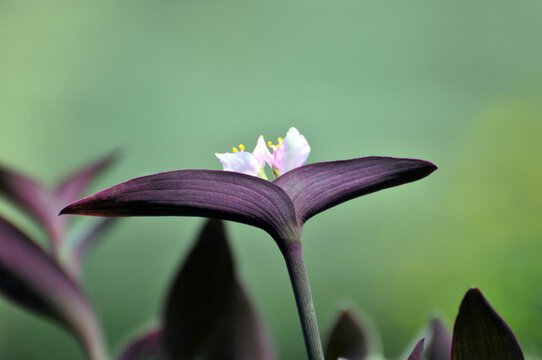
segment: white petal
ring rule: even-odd
[[[259,176],[262,167],[252,153],[242,151],[235,153],[221,153],[223,154],[215,153],[215,154],[220,161],[225,171],[230,171],[243,173],[249,175],[255,176]]]
[[[289,130],[286,136],[275,153],[276,166],[281,174],[301,166],[303,165],[307,159],[310,152],[310,147],[304,136],[299,133],[297,129],[292,127]]]
[[[262,135],[258,138],[257,144],[252,153],[262,168],[264,167],[266,162],[270,163],[270,166],[272,166],[270,162],[273,158],[272,154],[270,152]]]

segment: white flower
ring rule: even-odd
[[[279,143],[275,146],[269,142],[269,146],[273,149],[273,155],[267,150],[266,160],[273,170],[273,174],[277,177],[291,170],[304,165],[310,153],[310,147],[306,139],[296,128],[291,127],[284,139],[278,138]]]
[[[298,129],[291,127],[284,139],[278,138],[278,145],[273,145],[270,141],[268,144],[274,152],[270,152],[262,135],[259,138],[253,153],[245,152],[242,143],[239,147],[240,151],[233,147],[233,153],[215,153],[222,164],[224,170],[238,172],[262,178],[267,180],[264,169],[266,162],[271,167],[275,178],[304,164],[310,152],[310,147],[304,136],[300,134]]]
[[[264,171],[264,167],[266,162],[265,155],[265,151],[269,152],[266,146],[263,136],[260,136],[253,152],[251,153],[244,151],[244,147],[241,143],[239,146],[240,152],[234,147],[232,153],[215,153],[215,154],[222,164],[224,171],[232,171],[260,177],[267,180],[267,177]]]

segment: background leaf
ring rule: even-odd
[[[55,197],[59,204],[59,208],[56,212],[60,211],[63,206],[65,206],[81,197],[84,191],[91,181],[102,172],[108,168],[117,157],[117,153],[113,152],[94,162],[85,166],[78,170],[61,182],[54,192]]]
[[[451,360],[451,353],[452,339],[451,335],[442,322],[438,318],[434,318],[431,322],[431,334],[429,344],[426,348],[425,352],[425,356],[426,360]]]
[[[502,319],[486,300],[480,290],[476,288],[472,288],[466,294],[460,306],[454,327],[452,351],[452,360],[523,360],[524,358],[521,348],[515,336],[504,320]]]
[[[92,310],[85,297],[53,259],[23,233],[5,220],[0,217],[0,290],[9,298],[18,304],[57,321],[73,332],[82,344],[89,358],[104,360],[104,348],[97,322]]]
[[[346,310],[341,312],[334,325],[327,340],[325,351],[325,359],[338,359],[340,356],[351,360],[362,360],[369,354],[369,341],[365,332],[360,323],[350,311]]]
[[[422,339],[416,344],[412,352],[408,358],[408,360],[423,360],[424,343],[424,339]]]
[[[161,328],[156,328],[147,331],[137,337],[128,344],[117,358],[117,360],[157,360],[164,358],[161,354],[162,348],[162,332]]]
[[[30,215],[46,230],[53,245],[59,244],[64,234],[64,219],[57,217],[58,210],[57,205],[54,197],[49,190],[36,181],[26,176],[6,167],[0,167],[0,192],[4,194],[14,205]]]
[[[222,221],[212,219],[207,221],[194,247],[178,273],[168,295],[164,317],[164,345],[168,356],[174,359],[188,360],[193,359],[254,359],[269,360],[273,358],[268,337],[245,291],[236,277],[234,263],[227,241]]]

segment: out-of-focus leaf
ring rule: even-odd
[[[233,298],[229,308],[226,313],[221,325],[214,335],[215,339],[208,353],[204,358],[208,360],[235,359],[238,360],[272,360],[274,357],[268,335],[256,313],[245,291],[238,281],[236,281]]]
[[[226,240],[222,223],[216,220],[210,220],[206,224],[189,256],[178,273],[170,289],[165,308],[163,340],[167,353],[174,359],[190,360],[202,355],[211,342],[214,333],[221,323],[230,305],[235,289],[234,264]]]
[[[423,360],[424,350],[424,339],[421,339],[415,346],[412,352],[408,358],[408,360]]]
[[[425,354],[426,360],[451,360],[451,355],[452,339],[451,335],[442,322],[438,318],[434,318],[431,323],[431,335],[429,344],[425,350]]]
[[[53,259],[23,233],[4,219],[0,218],[0,290],[9,298],[18,304],[57,321],[73,332],[82,344],[90,359],[105,359],[104,348],[97,322],[93,312],[85,297]]]
[[[112,153],[78,170],[61,182],[54,193],[60,206],[55,212],[55,215],[64,206],[80,198],[88,184],[98,175],[108,167],[109,167],[116,158],[116,153]]]
[[[435,165],[429,162],[421,160],[384,157],[366,157],[348,160],[314,163],[294,169],[275,179],[273,183],[283,189],[292,200],[299,222],[303,223],[311,217],[331,207],[351,199],[387,188],[415,181],[427,176],[437,169]]]
[[[346,310],[342,311],[335,323],[328,338],[325,350],[325,359],[337,359],[341,357],[351,360],[362,360],[369,354],[369,341],[365,332],[360,323],[350,311]]]
[[[45,229],[54,245],[58,244],[64,235],[64,219],[57,217],[58,205],[55,198],[47,189],[37,182],[26,176],[5,167],[0,167],[0,192],[4,194],[13,204],[29,214]]]
[[[163,319],[164,324],[163,341],[167,355],[174,360],[202,359],[207,360],[234,359],[239,360],[273,360],[268,337],[245,291],[236,277],[232,255],[230,251],[222,222],[218,220],[208,220],[199,236],[197,243],[181,268],[170,290]]]
[[[136,338],[126,346],[116,360],[154,360],[165,359],[162,353],[162,332],[161,328],[155,328],[142,334]]]
[[[61,214],[77,214],[103,216],[198,216],[236,221],[259,227],[267,231],[275,238],[291,238],[297,236],[297,230],[294,211],[290,200],[284,191],[270,182],[253,176],[233,172],[206,170],[178,170],[141,177],[119,184],[71,204],[62,210]]]
[[[479,289],[473,287],[466,294],[460,306],[454,327],[453,335],[452,354],[452,360],[523,360],[524,356],[521,348],[514,334],[502,318],[497,313],[487,301]]]
[[[74,279],[78,279],[80,274],[82,263],[84,256],[90,247],[94,245],[95,241],[111,228],[111,226],[115,223],[116,219],[112,218],[103,218],[105,219],[100,219],[88,229],[74,238],[64,244],[66,253],[65,255],[67,263],[66,262],[66,267],[70,274]]]
[[[114,160],[114,154],[111,154],[90,165],[86,166],[63,181],[56,191],[52,191],[30,178],[6,167],[0,166],[0,193],[2,193],[16,206],[33,217],[46,231],[50,239],[53,250],[56,251],[62,240],[65,234],[66,219],[58,216],[58,212],[66,205],[80,197],[84,189],[92,179],[109,165]]]

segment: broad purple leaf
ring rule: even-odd
[[[427,176],[438,168],[430,162],[420,160],[383,157],[365,157],[349,160],[314,163],[297,168],[288,172],[274,180],[274,184],[282,188],[292,200],[299,222],[303,223],[311,217],[331,207],[351,199],[387,188],[418,180]]]
[[[82,263],[87,252],[104,233],[107,232],[116,221],[114,218],[102,218],[85,231],[69,241],[65,243],[65,248],[68,253],[66,266],[71,276],[75,279],[79,279]]]
[[[426,360],[451,360],[451,355],[452,339],[451,335],[444,325],[439,319],[436,318],[431,321],[431,339],[427,347],[425,352]]]
[[[37,182],[26,176],[5,167],[0,167],[0,192],[4,194],[11,202],[22,210],[29,213],[46,231],[54,244],[58,244],[64,235],[64,219],[59,218],[56,214],[58,210],[58,204],[53,196],[47,189]]]
[[[55,215],[64,206],[80,198],[89,183],[98,175],[108,167],[109,167],[116,157],[116,153],[112,153],[78,170],[61,182],[54,193],[60,206],[60,208],[55,211]]]
[[[349,360],[362,360],[369,354],[369,341],[365,332],[365,331],[360,323],[350,311],[346,310],[347,311],[342,311],[335,323],[328,338],[325,350],[325,359],[332,359],[345,358]]]
[[[47,316],[57,321],[73,332],[82,344],[90,359],[104,359],[104,351],[102,341],[96,320],[92,310],[85,297],[54,260],[23,233],[4,219],[0,218],[0,290],[9,298],[18,304],[36,312]]]
[[[515,336],[504,320],[500,317],[484,297],[480,290],[476,288],[472,288],[467,292],[460,306],[454,327],[453,335],[452,356],[452,360],[523,360],[524,356],[521,348]]]
[[[227,241],[222,222],[218,220],[208,220],[201,233],[195,246],[178,273],[168,296],[163,320],[164,324],[163,339],[166,352],[170,358],[186,360],[195,359],[213,360],[226,359],[249,360],[272,360],[268,337],[247,295],[235,275],[234,263]]]
[[[142,334],[130,342],[123,350],[116,360],[154,360],[163,359],[162,350],[162,332],[161,328],[154,328]]]
[[[423,360],[424,354],[424,339],[421,339],[415,346],[411,354],[410,355],[407,360]]]
[[[104,216],[198,216],[231,220],[259,227],[265,230],[275,238],[290,238],[298,236],[294,211],[290,200],[284,191],[270,182],[252,176],[231,172],[207,170],[180,170],[141,177],[122,183],[78,201],[63,209],[61,214],[76,214]]]

